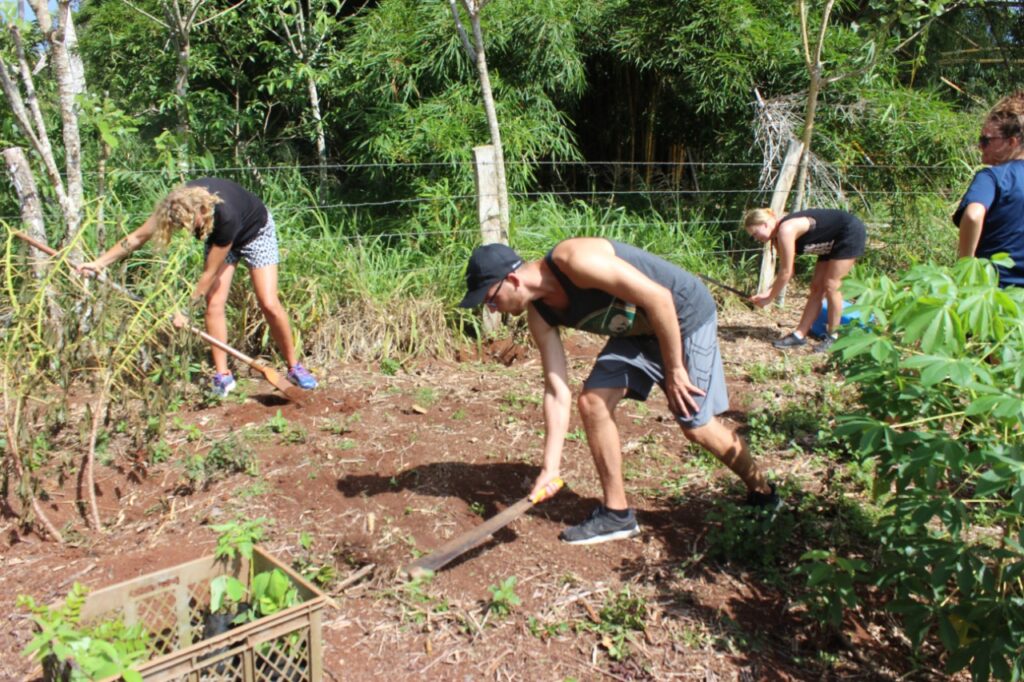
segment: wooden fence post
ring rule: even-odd
[[[784,214],[787,201],[799,164],[804,148],[803,141],[793,138],[790,142],[780,173],[777,179],[770,206],[774,213],[781,218]],[[770,287],[775,277],[775,253],[770,242],[764,245],[758,285],[757,289],[760,294]],[[780,307],[784,304],[785,289],[778,296],[777,303]]]
[[[508,236],[502,232],[500,218],[501,214],[498,196],[498,182],[496,164],[495,149],[493,145],[474,146],[475,173],[478,201],[478,214],[482,244],[499,243],[508,244]],[[499,328],[501,321],[500,314],[489,310],[486,306],[482,306],[482,323],[485,334],[491,335]]]

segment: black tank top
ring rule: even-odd
[[[553,248],[545,257],[545,261],[561,284],[569,300],[569,308],[562,313],[538,300],[532,304],[544,320],[552,326],[566,326],[606,336],[653,336],[654,332],[641,302],[633,303],[623,301],[599,289],[584,289],[577,286],[556,266],[552,258]],[[712,319],[716,311],[714,301],[707,289],[698,278],[669,262],[634,246],[608,239],[613,246],[616,255],[632,265],[649,278],[672,291],[682,337],[687,336]]]
[[[787,215],[779,222],[781,223],[793,218],[806,217],[811,219],[811,228],[803,235],[796,240],[796,254],[823,255],[829,255],[837,244],[841,243],[857,230],[866,230],[865,225],[855,216],[839,209],[808,209]]]

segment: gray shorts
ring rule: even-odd
[[[235,266],[241,259],[249,269],[256,269],[279,263],[279,252],[274,219],[268,210],[266,224],[261,228],[256,237],[242,247],[232,247],[226,258],[226,264]],[[209,254],[211,246],[208,242],[204,253]]]
[[[584,388],[627,388],[627,398],[645,401],[655,383],[664,388],[664,369],[659,345],[656,337],[617,337],[609,340],[598,356],[591,373],[584,383]],[[693,428],[705,425],[715,416],[729,410],[729,404],[723,366],[717,339],[717,315],[683,339],[684,361],[691,383],[706,391],[706,396],[693,395],[700,410],[689,418],[676,414],[676,420],[682,427]]]

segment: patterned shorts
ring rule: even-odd
[[[663,387],[664,368],[659,345],[656,337],[617,337],[609,340],[600,353],[591,374],[584,383],[584,388],[627,388],[627,398],[645,401],[655,383]],[[698,412],[690,417],[675,415],[676,420],[682,427],[693,428],[705,425],[715,416],[730,409],[722,361],[717,340],[717,315],[683,339],[684,361],[691,383],[707,392],[704,396],[693,396],[698,406]]]
[[[266,224],[261,228],[256,237],[242,247],[232,247],[227,256],[225,262],[229,265],[236,265],[241,259],[250,270],[278,264],[280,259],[274,219],[268,210]],[[205,251],[207,256],[211,248],[211,244],[207,243]]]

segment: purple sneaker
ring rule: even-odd
[[[297,364],[287,371],[287,377],[289,381],[303,389],[308,390],[316,388],[318,383],[314,376],[305,368],[301,364]]]
[[[227,396],[236,386],[236,382],[231,372],[223,374],[216,373],[213,377],[211,384],[211,392],[216,396],[222,398]]]

